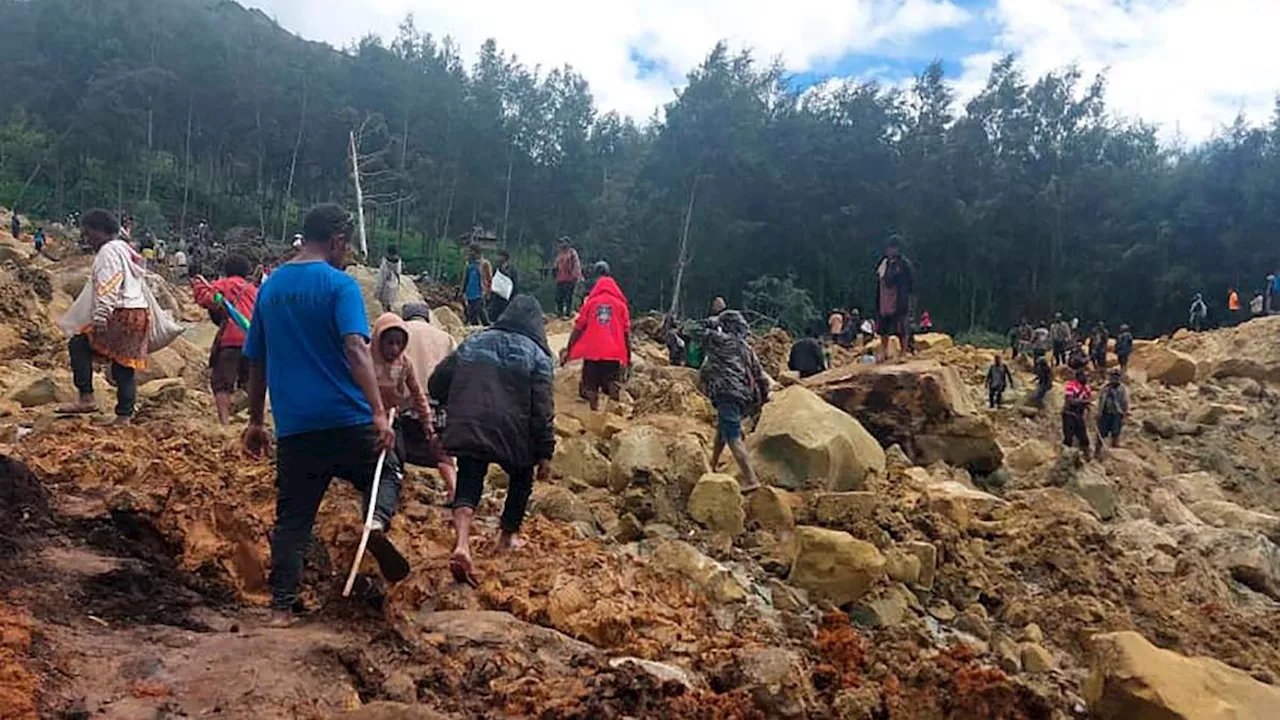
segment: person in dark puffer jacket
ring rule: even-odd
[[[541,482],[548,478],[555,444],[552,354],[546,341],[541,305],[529,294],[514,297],[500,319],[491,328],[469,338],[436,369],[429,382],[430,395],[446,406],[448,419],[443,436],[444,447],[457,459],[457,490],[452,506],[457,538],[449,568],[457,581],[477,586],[469,548],[470,526],[482,495],[484,479],[491,463],[497,463],[511,477],[500,525],[499,547],[507,551],[524,545],[518,537],[532,491],[535,473]]]
[[[742,417],[754,416],[769,398],[769,382],[758,358],[746,341],[749,328],[741,313],[731,310],[720,314],[713,323],[715,327],[705,338],[706,357],[700,376],[703,391],[717,410],[717,431],[711,463],[714,472],[725,447],[729,447],[742,472],[742,491],[751,492],[760,486],[750,464],[741,426]]]

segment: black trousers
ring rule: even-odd
[[[1000,408],[1002,405],[1005,388],[994,389],[996,388],[989,388],[989,408]]]
[[[73,382],[78,392],[82,395],[90,396],[94,394],[93,381],[93,353],[88,335],[79,334],[70,339],[68,346],[73,375]],[[112,361],[110,369],[117,391],[116,415],[120,417],[131,417],[134,412],[136,400],[136,383],[135,370]]]
[[[490,322],[486,300],[482,297],[477,299],[466,301],[466,324],[474,326],[488,326]]]
[[[274,609],[288,610],[296,603],[300,578],[317,511],[332,479],[337,476],[348,481],[363,494],[366,510],[378,456],[377,435],[372,425],[314,431],[280,438],[276,457],[277,485],[276,523],[271,536],[271,573],[272,605]],[[388,453],[375,502],[375,518],[387,526],[397,507],[401,485],[401,468],[394,453]]]
[[[573,309],[574,298],[577,282],[558,282],[556,288],[556,306],[558,315],[563,318],[572,315]]]
[[[1055,366],[1065,364],[1066,360],[1066,342],[1061,340],[1052,342],[1052,350]]]
[[[1062,414],[1063,436],[1063,446],[1070,447],[1076,445],[1087,452],[1090,448],[1090,443],[1085,420],[1083,416],[1065,412]]]
[[[510,479],[505,503],[499,524],[503,531],[514,534],[520,530],[526,513],[533,487],[535,467],[518,468],[502,467]],[[452,507],[455,509],[465,507],[475,510],[480,503],[484,486],[484,480],[490,464],[488,461],[465,457],[458,457],[457,487]]]

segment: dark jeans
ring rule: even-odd
[[[1002,407],[1004,388],[989,388],[989,408],[998,408]]]
[[[93,353],[88,336],[80,334],[71,338],[68,345],[74,385],[81,395],[90,396],[94,394],[93,381]],[[118,417],[131,417],[134,413],[136,398],[136,389],[135,370],[112,361],[110,369],[117,391],[117,402],[115,412]]]
[[[1044,407],[1044,400],[1051,388],[1051,383],[1049,384],[1038,384],[1035,396],[1035,403],[1037,407],[1043,409]]]
[[[509,300],[503,298],[496,293],[490,295],[488,306],[488,316],[491,321],[497,321],[505,311],[509,304]]]
[[[1097,426],[1100,439],[1112,438],[1114,443],[1118,443],[1119,438],[1123,427],[1123,415],[1103,412],[1098,415]]]
[[[1127,370],[1128,364],[1129,364],[1130,354],[1117,355],[1121,370],[1123,371]]]
[[[490,324],[485,298],[473,299],[466,300],[466,324],[474,326],[481,325],[486,326]]]
[[[276,509],[276,520],[271,539],[272,566],[270,579],[273,609],[291,609],[297,598],[299,581],[316,514],[333,477],[344,478],[363,494],[367,509],[368,497],[379,453],[376,447],[377,436],[372,424],[308,432],[279,439],[276,462],[278,495]],[[401,469],[393,452],[386,459],[375,504],[375,518],[387,526],[397,507],[401,484]]]
[[[533,487],[535,467],[515,468],[503,467],[510,479],[505,503],[500,522],[501,529],[505,532],[514,534],[520,530],[526,513]],[[475,510],[481,502],[484,484],[490,462],[466,457],[457,457],[457,487],[452,507],[455,509],[465,507]]]
[[[556,302],[557,314],[563,318],[569,317],[572,313],[576,286],[576,282],[558,282],[556,288]]]
[[[1077,445],[1086,452],[1090,449],[1090,445],[1084,416],[1065,412],[1062,414],[1063,436],[1063,446],[1070,447]]]
[[[1052,350],[1055,366],[1065,364],[1066,360],[1066,353],[1067,349],[1065,341],[1054,341],[1052,344]]]

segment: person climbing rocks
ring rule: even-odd
[[[993,358],[993,363],[989,367],[986,374],[986,386],[988,391],[989,407],[993,409],[997,409],[1002,407],[1004,391],[1013,385],[1013,377],[1008,366],[1003,361],[1000,355],[996,354]]]
[[[508,305],[512,297],[519,293],[519,274],[511,260],[510,252],[506,249],[502,249],[497,252],[498,263],[494,275],[492,285],[493,290],[490,296],[489,305],[489,318],[494,319],[499,318]]]
[[[700,386],[717,411],[717,429],[711,461],[712,471],[716,470],[725,447],[730,449],[742,473],[741,486],[744,493],[758,489],[759,483],[750,462],[743,436],[742,418],[754,416],[769,399],[769,382],[758,358],[747,342],[749,327],[741,313],[735,310],[728,310],[721,313],[715,327],[706,335],[706,358],[700,373]]]
[[[788,368],[793,371],[797,372],[802,379],[814,376],[826,370],[828,366],[825,350],[819,338],[821,334],[818,327],[814,327],[803,337],[795,342],[790,349]]]
[[[581,306],[567,345],[561,357],[561,364],[574,360],[584,360],[579,391],[580,396],[587,401],[592,411],[598,411],[601,391],[616,402],[620,399],[620,386],[625,370],[630,367],[631,349],[631,324],[628,300],[612,276],[610,266],[602,260],[593,266],[594,285]]]
[[[1206,327],[1206,322],[1208,309],[1201,293],[1197,292],[1193,297],[1193,301],[1190,307],[1189,314],[1189,328],[1193,331],[1200,331]]]
[[[1096,325],[1094,330],[1089,339],[1089,357],[1096,370],[1100,371],[1105,370],[1107,363],[1107,352],[1109,340],[1109,334],[1104,323],[1100,321]]]
[[[912,263],[902,255],[900,241],[896,235],[888,240],[885,252],[876,265],[878,329],[881,341],[879,362],[887,361],[889,354],[889,338],[895,336],[900,340],[899,358],[908,351],[908,312],[914,285],[914,275]]]
[[[1101,459],[1104,449],[1104,440],[1110,438],[1112,448],[1120,448],[1120,437],[1124,422],[1129,412],[1129,393],[1122,381],[1123,372],[1114,368],[1109,374],[1108,381],[1101,393],[1097,423],[1098,434],[1095,455]]]
[[[1072,333],[1070,325],[1063,317],[1062,313],[1055,313],[1054,320],[1050,326],[1050,339],[1053,356],[1053,363],[1055,367],[1065,364]]]
[[[446,407],[448,416],[443,438],[445,449],[457,458],[458,486],[452,507],[456,539],[449,570],[456,581],[478,587],[470,550],[470,532],[476,509],[480,503],[485,479],[490,464],[500,465],[510,478],[501,520],[498,547],[502,551],[520,549],[524,543],[519,536],[536,475],[539,482],[548,480],[556,443],[552,354],[546,340],[541,306],[532,295],[519,295],[492,327],[469,338],[437,368],[430,381],[429,393]]]
[[[1238,325],[1241,321],[1241,305],[1239,295],[1237,291],[1234,287],[1230,287],[1227,300],[1227,307],[1229,314],[1229,324],[1232,326]]]
[[[1130,358],[1134,350],[1134,338],[1129,325],[1123,323],[1120,327],[1120,331],[1116,339],[1115,350],[1122,372],[1126,372],[1127,370]]]
[[[1089,459],[1090,445],[1087,429],[1086,418],[1089,406],[1094,398],[1085,369],[1075,371],[1074,379],[1068,382],[1065,388],[1064,405],[1062,413],[1063,443],[1065,447],[1079,446],[1087,460]]]
[[[463,269],[461,285],[465,302],[465,318],[468,326],[488,326],[491,322],[487,310],[487,299],[491,294],[492,267],[488,260],[484,258],[480,245],[472,244],[468,250],[468,259]]]
[[[43,256],[43,251],[46,244],[46,237],[42,227],[37,227],[33,236],[33,244],[37,254]]]
[[[1049,362],[1043,352],[1037,352],[1036,355],[1033,369],[1037,383],[1037,388],[1034,400],[1037,408],[1043,409],[1045,405],[1044,402],[1046,397],[1052,388],[1053,380],[1053,372]]]
[[[436,369],[457,347],[457,342],[450,334],[431,324],[431,307],[425,303],[408,303],[401,309],[408,333],[408,342],[404,355],[412,364],[417,374],[419,387],[428,389],[430,377]],[[406,462],[416,465],[437,468],[445,482],[448,500],[451,504],[456,487],[456,460],[450,458],[447,469],[435,460],[434,449],[415,442],[431,433],[440,440],[446,423],[444,408],[428,397],[428,402],[431,407],[431,419],[424,418],[411,407],[402,409],[398,416],[399,428],[403,433]]]
[[[96,250],[90,276],[80,297],[59,323],[64,329],[74,333],[68,344],[74,384],[78,392],[77,402],[56,409],[61,414],[90,414],[97,411],[93,385],[93,365],[95,359],[106,359],[110,364],[110,372],[116,388],[115,424],[127,424],[133,416],[136,399],[136,371],[146,368],[147,363],[150,314],[140,259],[119,235],[121,227],[114,215],[104,210],[91,210],[81,218],[81,232],[85,242]]]
[[[829,341],[834,344],[838,342],[844,331],[844,324],[846,320],[844,312],[838,308],[831,311],[827,321]]]
[[[310,209],[303,222],[304,246],[292,260],[280,266],[259,292],[243,353],[249,362],[249,422],[241,438],[245,452],[253,458],[267,457],[273,440],[264,425],[266,396],[269,390],[278,446],[276,453],[276,518],[271,537],[271,625],[284,628],[293,623],[303,562],[317,511],[334,475],[348,481],[374,506],[374,529],[367,545],[389,583],[405,579],[411,568],[386,535],[400,492],[401,468],[394,453],[387,454],[376,498],[369,497],[380,452],[394,450],[395,434],[381,397],[369,342],[370,331],[360,286],[343,270],[354,219],[338,205],[326,204]]]
[[[393,245],[387,247],[380,264],[375,286],[375,295],[384,313],[391,311],[398,295],[403,267],[403,263],[397,246]]]
[[[22,225],[16,209],[11,212],[11,226],[10,228],[12,237],[16,240],[20,240]]]
[[[246,389],[248,384],[248,362],[244,359],[242,351],[246,336],[245,332],[230,316],[222,302],[228,302],[245,318],[252,318],[258,290],[247,278],[250,271],[250,262],[243,256],[232,252],[223,259],[222,277],[211,283],[201,276],[191,279],[194,300],[208,311],[210,318],[219,328],[214,338],[209,359],[210,377],[210,388],[213,394],[219,422],[224,426],[230,423],[232,394],[238,389]]]
[[[556,282],[556,309],[558,317],[562,319],[569,319],[573,313],[574,298],[578,285],[583,279],[583,272],[579,255],[566,235],[558,240],[555,260]]]
[[[384,408],[398,410],[393,427],[396,433],[395,453],[402,468],[408,463],[436,469],[445,481],[448,502],[452,503],[456,482],[453,460],[448,456],[435,430],[433,415],[420,374],[407,350],[412,340],[408,323],[395,313],[385,313],[374,323],[372,344],[373,363]],[[407,422],[410,414],[418,421],[413,423]]]

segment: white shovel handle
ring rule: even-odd
[[[373,527],[374,516],[381,476],[388,450],[382,450],[376,463],[375,472],[371,485],[366,516],[356,555],[345,584],[342,597],[349,597],[366,549]],[[389,423],[394,424],[396,412],[394,408],[389,412]]]

